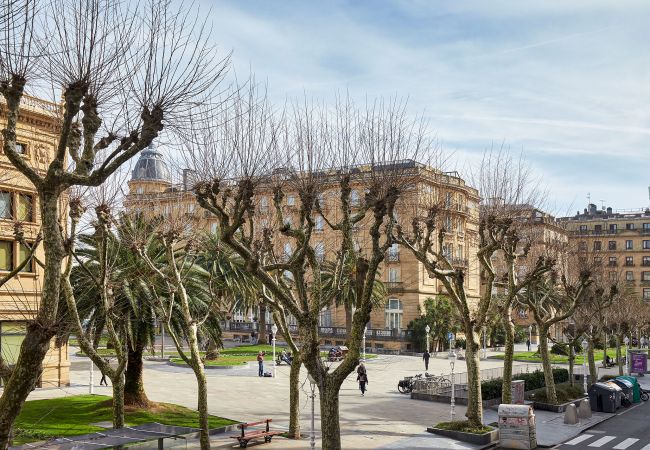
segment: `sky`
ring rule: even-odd
[[[408,98],[410,114],[425,116],[441,150],[451,155],[451,164],[462,173],[479,159],[486,149],[505,146],[526,159],[549,191],[548,207],[556,213],[572,214],[586,206],[588,194],[594,203],[620,209],[642,208],[650,205],[648,197],[650,150],[650,1],[568,0],[535,2],[516,0],[467,1],[401,0],[316,1],[278,0],[203,0],[203,7],[211,8],[212,37],[224,52],[233,50],[232,63],[238,75],[254,72],[257,80],[267,81],[271,97],[278,102],[302,96],[328,101],[338,93],[347,91],[358,101],[380,97]]]

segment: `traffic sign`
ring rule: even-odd
[[[453,336],[454,336],[452,332],[448,332],[447,335],[447,337],[448,341],[452,341],[453,340]]]

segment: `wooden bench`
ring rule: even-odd
[[[271,442],[273,436],[284,434],[282,431],[272,431],[269,429],[269,425],[272,420],[270,418],[262,421],[249,423],[243,423],[236,426],[240,429],[242,434],[230,437],[239,441],[240,447],[244,448],[247,447],[249,441],[253,439],[264,438],[264,442]],[[246,428],[257,426],[258,425],[266,424],[266,429],[257,429],[246,432]]]

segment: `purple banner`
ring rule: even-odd
[[[647,360],[648,356],[644,353],[637,353],[633,352],[635,353],[630,353],[630,359],[631,367],[630,372],[633,373],[644,374],[647,370]]]

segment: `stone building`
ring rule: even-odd
[[[636,210],[620,210],[614,211],[611,207],[599,209],[595,204],[589,204],[587,208],[573,216],[559,219],[566,227],[571,241],[579,252],[584,252],[594,258],[594,263],[602,266],[602,274],[607,282],[619,281],[633,289],[646,301],[650,301],[650,207]]]
[[[0,276],[5,275],[19,265],[29,251],[14,239],[14,225],[18,222],[22,223],[27,242],[33,241],[39,232],[40,224],[40,209],[35,189],[31,182],[14,168],[3,153],[0,157]],[[26,329],[27,322],[35,316],[38,307],[44,270],[34,260],[0,289],[0,351],[4,360],[9,364],[15,363]],[[26,161],[43,175],[56,148],[60,118],[60,105],[24,95],[22,99],[17,128],[17,149]],[[43,363],[43,372],[38,384],[42,387],[49,387],[69,385],[69,362],[67,345],[56,347],[53,340],[51,347]],[[0,99],[0,130],[6,122],[6,112]],[[43,262],[44,254],[42,245],[36,250],[36,257]]]
[[[477,190],[470,187],[454,172],[442,172],[411,160],[394,162],[391,166],[396,170],[407,171],[413,182],[409,184],[408,194],[397,204],[396,215],[399,221],[408,224],[414,212],[422,209],[434,202],[441,206],[440,221],[447,230],[443,250],[451,259],[454,265],[465,268],[467,273],[466,281],[469,297],[477,300],[480,290],[478,263],[476,256],[478,237],[478,214],[479,196]],[[389,293],[384,306],[373,310],[366,337],[367,347],[387,351],[413,351],[407,329],[408,323],[419,315],[425,298],[445,293],[442,284],[429,277],[423,267],[410,252],[395,245],[388,252],[379,274]],[[133,170],[125,205],[127,210],[148,212],[169,217],[181,214],[192,219],[197,227],[208,232],[216,230],[218,220],[199,207],[192,192],[192,171],[183,171],[182,183],[172,184],[169,171],[160,153],[151,148],[142,153]],[[342,345],[346,339],[345,308],[333,306],[322,311],[320,319],[320,332],[323,345]],[[235,309],[228,314],[229,319],[223,325],[224,337],[247,341],[254,327],[255,312]],[[313,217],[316,223],[313,244],[318,256],[327,259],[329,252],[335,252],[338,238],[329,231],[322,217]],[[320,200],[325,215],[336,214],[336,186],[324,182]],[[266,220],[264,213],[273,209],[271,192],[261,192],[256,196],[257,220]],[[287,191],[283,207],[286,220],[296,220],[298,196]],[[352,207],[359,206],[364,194],[363,176],[353,178]],[[368,231],[363,222],[356,229],[356,245],[360,253],[369,247]],[[290,243],[277,241],[278,251],[291,252]],[[354,169],[359,174],[372,170],[370,166],[359,166]]]

